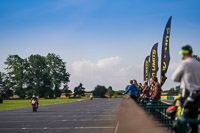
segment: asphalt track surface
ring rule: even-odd
[[[32,108],[15,109],[13,110],[0,111],[0,133],[114,133],[118,126],[118,122],[116,118],[118,106],[120,105],[121,99],[115,98],[117,99],[111,99],[105,98],[107,99],[102,99],[86,100],[74,102],[58,104],[42,106],[39,107],[38,112],[32,112]]]

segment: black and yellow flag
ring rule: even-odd
[[[172,17],[170,17],[166,25],[164,32],[162,44],[162,48],[161,61],[161,82],[160,80],[161,86],[165,83],[165,82],[167,78],[166,75],[168,68],[170,60],[169,46],[169,42],[171,27],[171,21]]]
[[[149,76],[149,57],[148,55],[145,59],[144,64],[144,82],[145,80],[148,84]]]
[[[157,72],[159,68],[158,67],[158,52],[157,54],[158,43],[156,43],[152,48],[150,56],[150,60],[149,71],[149,78],[156,76],[157,76]]]

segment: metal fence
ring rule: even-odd
[[[166,114],[166,110],[170,105],[171,107],[171,104],[163,101],[155,101],[151,102],[151,104],[150,105],[148,101],[145,101],[141,106],[144,108],[150,113],[154,115],[156,119],[160,121],[164,126],[168,128],[168,130],[172,132],[173,124],[173,120]],[[178,117],[176,121],[176,133],[187,133],[189,129],[188,126],[190,124],[196,124],[200,125],[200,120],[194,119],[186,119],[182,117]],[[199,131],[200,133],[200,130]]]
[[[173,122],[171,118],[172,117],[170,117],[166,114],[166,110],[170,105],[171,107],[171,104],[163,101],[151,101],[150,103],[147,101],[146,101],[142,104],[142,108],[143,107],[150,113],[154,115],[156,119],[166,127],[167,127],[169,131],[172,131]]]
[[[187,133],[189,129],[188,126],[188,124],[198,124],[199,125],[200,124],[200,120],[192,119],[187,119],[180,117],[177,119],[177,124],[176,122],[177,127],[176,125],[177,129],[176,127],[177,133]],[[199,130],[198,132],[200,132]]]

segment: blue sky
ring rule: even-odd
[[[130,79],[137,79],[142,83],[143,67],[143,62],[145,58],[150,52],[152,46],[157,42],[159,43],[159,54],[161,54],[161,43],[165,25],[169,17],[172,16],[172,20],[170,44],[170,49],[171,59],[169,71],[167,75],[169,77],[162,89],[168,89],[176,84],[172,82],[170,78],[172,73],[176,67],[181,57],[178,53],[182,45],[188,43],[192,45],[195,54],[200,55],[199,35],[200,25],[200,11],[199,9],[200,1],[196,0],[133,0],[128,0],[124,1],[120,0],[41,0],[0,0],[0,7],[0,71],[4,71],[4,62],[9,54],[17,54],[22,57],[25,58],[33,54],[47,55],[47,53],[54,53],[61,56],[67,64],[67,68],[71,74],[70,90],[81,82],[88,90],[92,90],[98,83],[107,86],[111,85],[115,90],[123,89],[128,83]]]

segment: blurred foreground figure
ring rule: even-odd
[[[200,106],[200,61],[199,63],[196,59],[192,58],[192,54],[193,52],[192,47],[188,45],[184,45],[179,53],[182,54],[182,60],[181,62],[175,71],[172,76],[172,80],[176,82],[180,82],[181,94],[179,101],[180,106],[179,111],[177,110],[176,116],[181,116],[185,118],[188,118],[197,119],[198,115],[198,109]],[[198,133],[198,125],[190,124],[190,129],[189,133]]]

